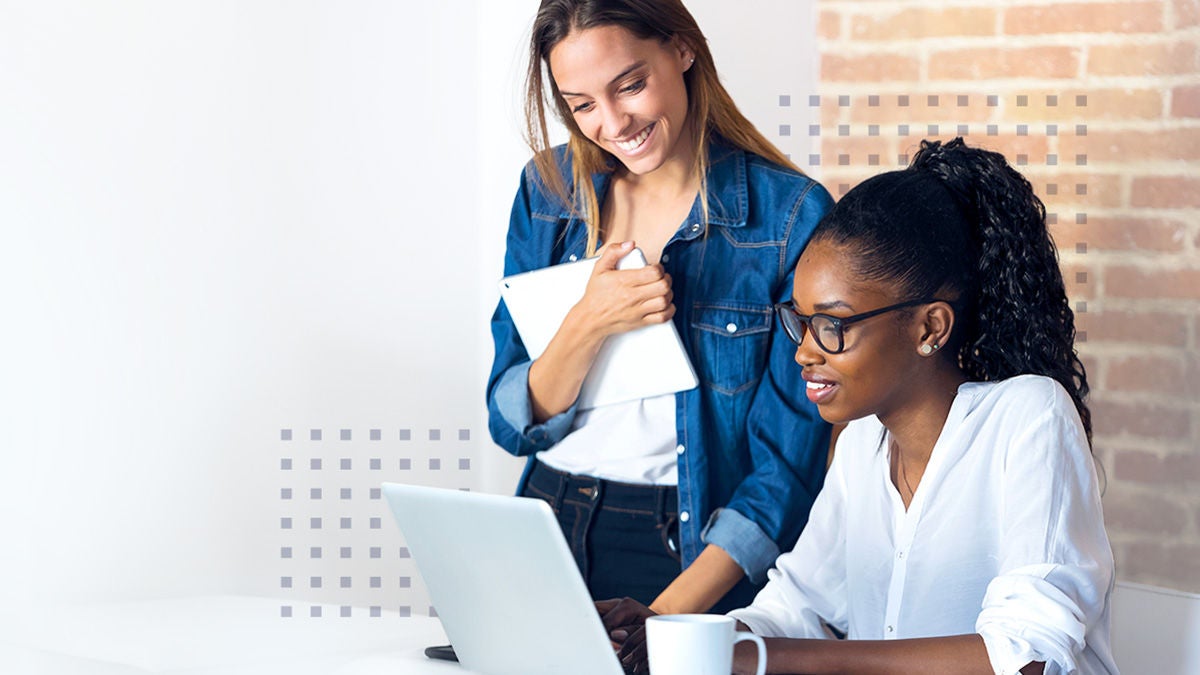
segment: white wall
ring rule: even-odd
[[[380,602],[365,577],[409,575],[412,562],[394,557],[399,540],[390,521],[370,530],[369,518],[387,514],[365,494],[382,479],[508,492],[521,465],[490,446],[481,396],[491,352],[486,323],[495,301],[507,214],[526,151],[520,138],[519,89],[532,2],[252,1],[0,2],[0,528],[0,602],[98,599],[236,592],[364,603]],[[780,110],[777,96],[791,93],[794,107],[813,88],[812,7],[780,0],[743,3],[691,0],[734,97],[768,135],[807,110]],[[353,591],[280,589],[280,575],[354,575]],[[326,528],[281,530],[279,518],[325,515]],[[385,586],[386,602],[422,603],[420,591]],[[333,532],[329,519],[353,515],[353,529]],[[380,543],[391,556],[364,560],[363,548]],[[351,562],[333,558],[343,544],[356,547]],[[350,486],[355,498],[343,504],[332,496]],[[306,558],[311,545],[324,547],[321,561]],[[312,487],[324,489],[321,503],[306,499]],[[281,560],[280,547],[294,546],[294,559]],[[341,458],[353,459],[353,471],[337,470]],[[307,468],[313,458],[324,459],[320,473]]]

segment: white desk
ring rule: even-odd
[[[31,675],[393,675],[471,675],[456,663],[428,660],[423,654],[424,647],[448,642],[438,620],[427,617],[400,618],[393,612],[372,618],[366,609],[355,608],[350,617],[341,617],[337,607],[322,607],[322,618],[309,617],[307,605],[303,616],[281,618],[278,599],[222,596],[80,606],[23,608],[0,615],[0,673]]]

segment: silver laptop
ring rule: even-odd
[[[383,483],[383,491],[425,583],[436,611],[462,665],[482,675],[624,675],[551,508],[540,500],[389,483]]]

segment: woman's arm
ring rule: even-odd
[[[744,577],[744,572],[729,554],[718,546],[710,544],[701,553],[694,562],[677,577],[650,605],[650,609],[659,614],[699,613],[708,611],[715,604]]]
[[[583,297],[571,310],[541,356],[530,366],[528,387],[534,423],[540,423],[568,409],[574,402],[597,354],[608,336],[648,325],[669,321],[674,314],[670,278],[659,264],[633,270],[617,270],[617,263],[634,248],[634,241],[606,245],[595,265]]]
[[[765,640],[768,652],[767,672],[774,674],[797,674],[818,675],[848,673],[867,675],[884,675],[919,672],[928,675],[969,675],[973,673],[988,675],[994,673],[982,638],[978,635],[960,635],[947,637],[895,640],[834,640],[769,638]],[[749,643],[742,643],[736,647],[734,672],[738,675],[755,672],[757,652]],[[1020,671],[1024,675],[1043,672],[1043,664],[1031,663]]]
[[[582,301],[540,360],[544,362],[535,368],[503,301],[498,304],[491,323],[495,355],[487,386],[488,428],[494,442],[513,455],[522,456],[549,449],[568,433],[574,417],[573,405],[582,382],[606,334],[603,328],[587,325],[587,321],[603,314]],[[525,169],[511,210],[504,269],[505,276],[541,268],[554,263],[551,252],[563,231],[533,216],[541,198],[532,162]],[[643,287],[648,283],[660,285],[658,303],[668,320],[672,311],[669,279],[658,266],[639,270],[616,271],[605,275],[603,281]],[[602,284],[592,284],[592,300],[611,294]]]

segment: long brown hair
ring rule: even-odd
[[[588,225],[587,254],[594,254],[599,237],[600,210],[591,175],[612,169],[613,156],[589,140],[578,127],[549,70],[549,51],[574,31],[612,25],[623,27],[639,39],[678,40],[692,52],[695,60],[683,75],[688,95],[688,122],[697,144],[692,168],[700,180],[701,206],[707,220],[708,208],[706,175],[708,146],[714,134],[739,148],[796,171],[801,170],[760,133],[738,109],[720,81],[706,39],[682,0],[542,0],[532,28],[525,99],[526,135],[542,183]],[[568,146],[575,194],[569,194],[549,146],[546,113],[547,81],[557,117],[571,133]]]

